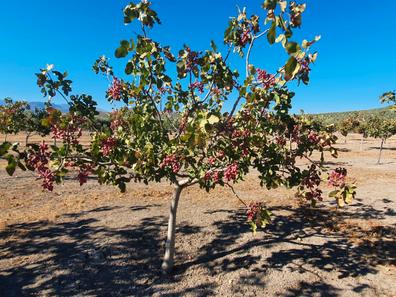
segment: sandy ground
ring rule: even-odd
[[[388,140],[383,155],[383,165],[376,165],[379,141],[368,139],[360,152],[360,136],[350,135],[347,144],[340,142],[341,155],[330,166],[344,165],[356,180],[359,188],[357,198],[351,206],[336,212],[333,201],[326,201],[318,211],[300,207],[290,191],[283,190],[269,191],[260,188],[255,173],[251,173],[245,182],[237,185],[236,190],[244,199],[265,201],[275,215],[272,225],[254,235],[250,232],[244,211],[228,189],[220,188],[208,194],[198,188],[190,188],[183,192],[178,216],[176,269],[172,276],[162,276],[159,270],[163,251],[171,186],[165,183],[149,185],[129,184],[127,194],[120,194],[117,189],[99,185],[93,180],[82,187],[70,179],[50,193],[42,192],[39,181],[29,173],[18,172],[14,178],[8,177],[4,170],[0,170],[0,296],[266,296],[396,296],[396,139]]]

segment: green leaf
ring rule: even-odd
[[[272,22],[272,24],[267,34],[267,39],[270,44],[274,44],[276,39],[276,23],[274,22]]]
[[[122,58],[127,56],[128,54],[128,49],[126,47],[120,46],[122,47],[117,48],[115,52],[115,57],[118,58]]]
[[[263,6],[264,9],[270,10],[274,10],[276,8],[277,0],[265,0],[262,6]]]
[[[23,171],[26,171],[26,168],[24,164],[23,164],[19,161],[18,160],[17,164],[19,168]]]
[[[279,4],[282,12],[285,12],[287,5],[287,1],[279,1]]]
[[[217,52],[217,50],[218,50],[216,45],[214,41],[212,39],[211,44],[211,46],[213,50],[213,51]]]
[[[219,118],[215,115],[210,115],[208,119],[207,120],[208,123],[212,125],[219,122]]]
[[[6,168],[7,173],[11,176],[14,174],[17,164],[17,162],[16,162],[14,157],[12,155],[8,155],[7,157],[8,161],[8,164]]]
[[[298,62],[296,58],[292,56],[293,57],[290,57],[285,66],[285,69],[286,75],[289,81],[294,76],[294,72],[298,64]]]
[[[11,143],[7,142],[5,142],[1,144],[0,147],[0,156],[2,156],[6,154],[11,147],[12,146]]]
[[[300,49],[299,45],[295,42],[288,42],[286,45],[286,50],[289,55],[292,54],[293,54],[300,50]]]

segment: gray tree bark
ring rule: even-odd
[[[169,217],[168,226],[167,237],[165,245],[165,254],[163,260],[162,266],[162,270],[164,273],[168,273],[172,271],[174,265],[175,245],[176,221],[177,210],[180,197],[183,187],[179,185],[176,185],[175,188],[172,199],[169,212]]]
[[[379,156],[377,164],[381,164],[380,161],[381,163],[381,158],[383,147],[384,141],[386,140],[382,139],[381,138],[381,142]]]

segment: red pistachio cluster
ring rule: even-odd
[[[286,138],[282,136],[278,135],[275,137],[275,141],[277,145],[284,146],[286,145]]]
[[[79,181],[80,186],[81,186],[87,182],[87,179],[89,175],[92,171],[92,167],[93,166],[84,164],[84,165],[79,168],[79,172],[77,176],[78,181]]]
[[[260,218],[260,214],[263,208],[263,204],[259,202],[251,202],[248,207],[247,214],[247,219],[249,222],[253,222],[257,224],[258,225],[260,224],[259,220]]]
[[[125,121],[122,117],[122,113],[121,112],[116,110],[117,111],[112,111],[110,115],[111,122],[110,124],[110,128],[113,132],[117,130],[118,128],[119,127],[125,125]]]
[[[102,141],[102,152],[104,156],[106,156],[110,155],[113,151],[115,147],[116,147],[118,142],[116,138],[112,136],[110,136]]]
[[[263,85],[264,89],[269,89],[274,86],[275,86],[276,82],[275,77],[273,74],[267,73],[267,71],[261,69],[257,69],[257,71],[258,77],[257,75],[258,81],[260,81]]]
[[[247,29],[243,31],[240,38],[241,39],[240,41],[242,46],[244,46],[248,43],[249,43],[251,39],[250,31],[251,30]]]
[[[160,168],[169,168],[171,169],[173,173],[177,173],[180,171],[181,167],[181,165],[175,155],[167,155],[163,160],[160,165]]]
[[[303,72],[309,72],[311,71],[310,67],[310,63],[308,59],[302,59],[298,61],[300,65],[300,71]]]
[[[239,168],[237,163],[232,163],[234,164],[229,165],[224,172],[224,176],[227,181],[235,181],[237,179],[238,175],[238,170]]]
[[[301,127],[300,125],[295,125],[294,124],[293,129],[291,132],[291,137],[292,141],[297,143],[298,144],[302,143],[301,142],[300,133],[301,135],[300,131]]]
[[[118,128],[119,127],[122,125],[122,121],[118,119],[114,119],[116,120],[112,120],[110,124],[110,128],[112,131],[116,131]]]
[[[120,100],[122,99],[122,95],[123,85],[122,81],[116,77],[113,77],[113,80],[110,86],[107,91],[107,93],[108,97],[114,100]]]
[[[64,127],[57,124],[54,124],[51,128],[51,133],[53,134],[52,138],[61,140],[66,143],[75,145],[79,144],[79,139],[82,135],[82,128],[81,128],[84,122],[84,120],[83,119],[76,116],[72,116],[71,119],[68,120],[68,124]]]
[[[311,131],[308,136],[308,141],[314,144],[315,144],[319,143],[320,139],[319,134],[317,132],[313,131]]]
[[[159,92],[163,95],[166,94],[170,94],[172,93],[172,89],[164,87],[160,87],[162,88],[159,88]]]
[[[202,94],[204,91],[204,84],[201,82],[197,81],[195,82],[191,84],[190,84],[189,88],[193,91],[196,89]]]
[[[27,160],[27,165],[34,168],[42,179],[42,187],[52,192],[53,188],[53,184],[55,179],[53,172],[49,169],[48,165],[50,156],[49,148],[47,144],[43,141],[39,147],[39,151],[35,153],[30,154]]]
[[[342,187],[345,185],[347,172],[345,168],[336,168],[336,169],[331,171],[328,178],[328,185],[331,186],[338,187]]]
[[[199,57],[199,53],[195,51],[193,51],[188,47],[187,46],[186,50],[188,54],[187,53],[186,66],[186,70],[189,71],[196,65],[198,64]]]
[[[311,165],[310,169],[309,167],[308,175],[303,179],[302,184],[302,185],[309,190],[305,194],[305,198],[308,200],[322,200],[322,191],[317,187],[321,184],[321,179],[316,169],[316,165]]]

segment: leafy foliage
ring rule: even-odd
[[[122,40],[115,52],[115,57],[126,59],[123,78],[109,65],[107,58],[103,56],[97,59],[93,67],[94,71],[105,75],[111,83],[106,93],[107,100],[121,102],[125,106],[112,112],[110,125],[98,127],[95,123],[96,104],[91,96],[72,94],[72,83],[66,72],[56,71],[51,65],[37,73],[37,82],[44,96],[61,97],[70,104],[70,112],[66,114],[50,113],[51,135],[62,143],[50,148],[44,143],[39,146],[32,145],[22,152],[15,148],[12,159],[37,172],[41,176],[45,189],[52,190],[52,183],[60,183],[66,175],[76,171],[80,185],[85,183],[88,175],[97,175],[99,183],[116,185],[124,192],[129,181],[137,181],[146,183],[166,180],[178,187],[184,188],[196,184],[208,191],[218,186],[229,186],[240,181],[253,169],[258,171],[261,185],[271,189],[281,186],[298,189],[298,196],[314,206],[322,197],[320,186],[323,181],[321,174],[325,170],[323,157],[318,163],[310,159],[312,152],[330,150],[334,158],[338,154],[333,146],[336,140],[331,130],[320,125],[306,116],[296,116],[290,113],[294,94],[287,86],[292,81],[308,84],[311,67],[318,55],[311,48],[321,37],[315,37],[310,41],[304,40],[301,44],[294,40],[294,31],[302,26],[302,16],[306,6],[292,1],[266,0],[263,5],[265,16],[254,15],[248,17],[245,9],[239,10],[237,16],[231,19],[224,34],[224,42],[227,52],[223,55],[213,41],[206,51],[196,51],[186,45],[175,55],[170,48],[150,38],[146,32],[160,24],[160,19],[147,0],[129,4],[124,10],[124,23],[128,24],[138,21],[139,34],[128,40]],[[270,45],[277,45],[287,57],[275,73],[268,73],[263,66],[251,65],[250,60],[252,47],[262,39]],[[270,214],[262,204],[253,204],[255,211],[250,220],[253,229],[268,224]],[[344,183],[333,197],[349,204],[355,193],[354,188]],[[232,52],[245,59],[244,75],[237,69],[233,69],[228,60]],[[92,131],[90,146],[84,146],[79,142],[84,127]],[[297,165],[297,160],[303,158],[312,163],[304,169]],[[231,101],[232,110],[224,111],[225,101]],[[14,162],[10,161],[9,174],[13,174]]]

